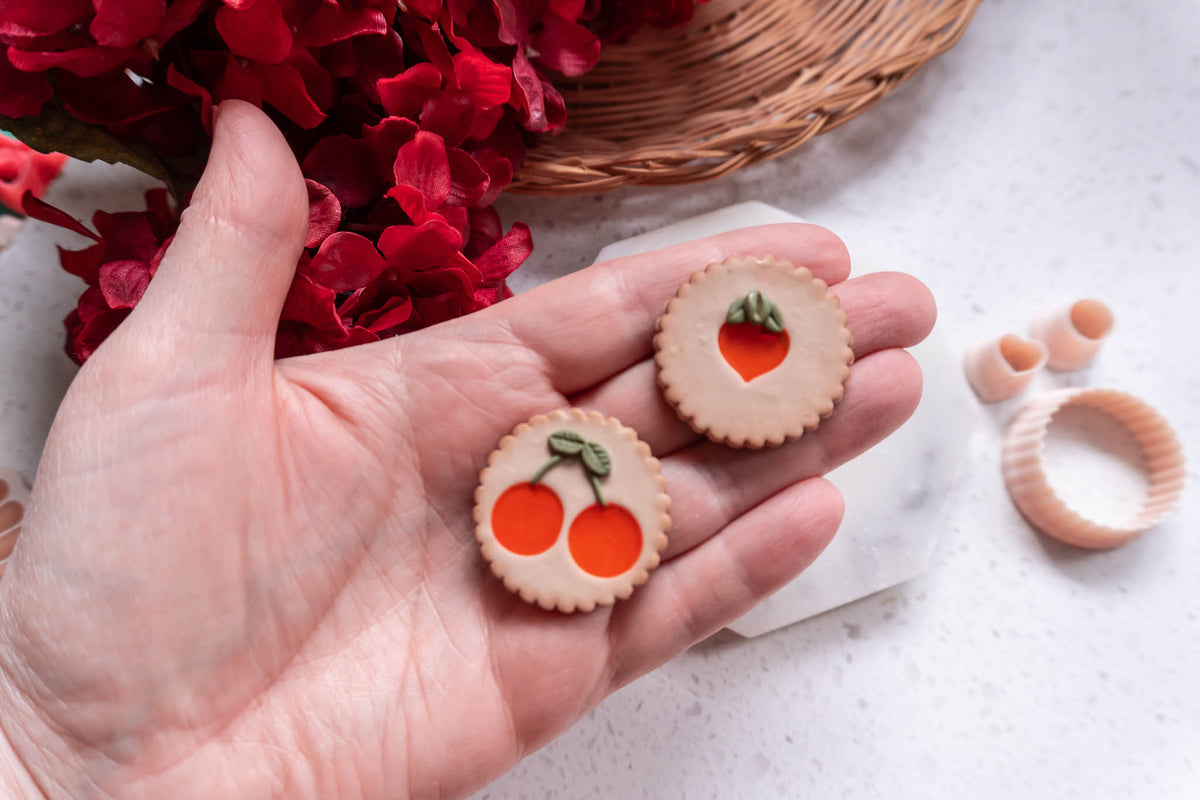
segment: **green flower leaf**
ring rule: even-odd
[[[113,164],[123,163],[164,182],[179,202],[195,185],[204,163],[203,154],[193,156],[168,159],[160,157],[147,142],[122,140],[113,136],[99,126],[87,124],[77,119],[60,106],[47,103],[39,114],[33,117],[11,118],[0,115],[0,129],[7,130],[24,143],[42,152],[58,152],[83,161],[102,161]]]
[[[605,449],[596,442],[589,441],[584,444],[582,451],[582,459],[585,466],[592,475],[600,477],[607,476],[611,471],[611,458]]]
[[[580,434],[569,430],[561,430],[553,433],[549,436],[548,442],[550,450],[558,455],[569,456],[578,455],[585,448],[585,440]]]

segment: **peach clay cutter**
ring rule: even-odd
[[[8,561],[16,545],[30,500],[30,492],[22,476],[11,468],[0,467],[0,576],[2,576]]]
[[[476,536],[493,573],[526,601],[563,612],[588,611],[628,597],[658,564],[667,539],[669,501],[657,460],[633,430],[597,412],[571,409],[536,416],[503,438],[489,458],[476,490],[474,513]]]

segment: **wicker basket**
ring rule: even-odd
[[[860,114],[960,38],[981,0],[709,0],[686,27],[670,31],[644,31],[628,44],[607,46],[600,64],[584,77],[558,83],[568,108],[568,129],[533,148],[510,191],[531,194],[573,194],[607,190],[630,184],[665,185],[704,181],[787,152],[820,133],[831,130]]]

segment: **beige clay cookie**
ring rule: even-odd
[[[658,462],[633,430],[596,412],[569,409],[535,417],[502,439],[481,474],[475,497],[476,536],[493,573],[526,601],[564,612],[587,611],[628,597],[658,563],[667,541],[669,499]]]
[[[779,445],[817,427],[843,395],[853,359],[850,334],[837,297],[829,293],[827,285],[804,268],[770,258],[743,257],[712,264],[682,285],[660,318],[654,342],[659,385],[682,420],[714,441],[734,447],[760,448]]]

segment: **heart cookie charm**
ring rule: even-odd
[[[659,386],[681,419],[711,440],[734,447],[757,448],[780,445],[815,428],[841,398],[853,358],[850,334],[836,296],[806,269],[771,258],[742,257],[712,264],[682,285],[660,318],[654,343]]]

